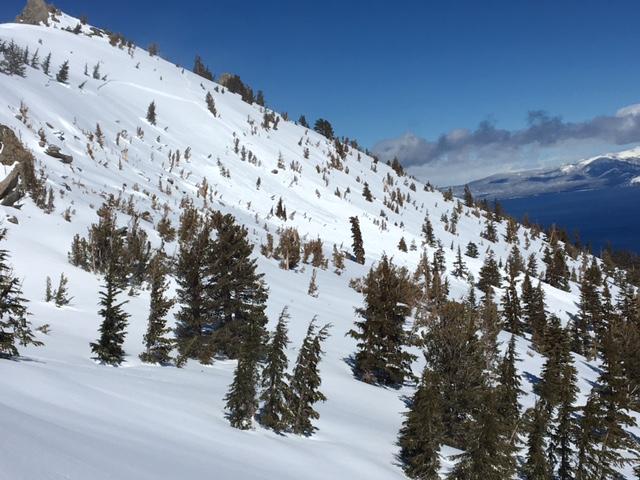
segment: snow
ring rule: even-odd
[[[489,245],[504,263],[511,247],[503,239],[505,224],[499,224],[500,242],[491,245],[479,237],[484,223],[465,208],[455,236],[445,230],[440,218],[454,207],[440,193],[408,189],[413,180],[397,176],[390,168],[352,149],[343,163],[350,171],[327,170],[328,186],[315,168],[323,168],[334,145],[316,133],[281,119],[277,131],[261,129],[262,112],[229,92],[214,92],[216,85],[138,48],[130,54],[109,44],[107,38],[76,35],[60,29],[77,25],[76,19],[62,14],[54,27],[0,24],[0,37],[38,51],[42,59],[51,51],[53,76],[64,59],[70,62],[70,83],[65,86],[29,67],[26,78],[0,76],[0,123],[10,126],[33,153],[57,193],[55,213],[46,215],[28,200],[21,209],[1,206],[3,216],[16,216],[18,224],[4,222],[8,230],[7,247],[30,304],[33,326],[50,325],[50,334],[38,334],[45,347],[23,349],[21,360],[0,362],[0,426],[5,433],[0,438],[0,480],[55,479],[158,479],[214,477],[221,479],[405,478],[396,461],[396,438],[411,385],[398,390],[377,388],[355,380],[345,360],[355,351],[355,341],[344,334],[353,326],[354,308],[362,305],[362,297],[348,286],[349,279],[362,276],[386,251],[398,263],[415,268],[420,251],[399,252],[396,246],[401,237],[420,246],[420,230],[426,211],[445,250],[449,272],[458,247],[474,241],[483,253]],[[307,295],[311,267],[289,272],[279,269],[276,261],[257,256],[270,289],[268,312],[272,329],[280,311],[287,304],[291,314],[289,359],[292,364],[311,317],[333,324],[321,368],[326,403],[319,405],[318,432],[311,438],[275,434],[258,426],[252,431],[235,431],[224,418],[223,400],[234,369],[234,361],[217,361],[209,367],[192,362],[182,369],[141,364],[138,358],[146,325],[148,292],[130,298],[125,308],[131,315],[125,347],[129,358],[120,369],[98,365],[90,358],[89,342],[95,340],[100,321],[96,308],[100,279],[69,264],[66,256],[75,233],[85,235],[107,193],[133,199],[138,212],[149,211],[156,223],[164,213],[153,206],[168,203],[174,227],[178,224],[180,199],[185,195],[204,205],[197,188],[206,177],[215,209],[230,213],[249,228],[250,238],[258,245],[278,227],[295,226],[306,239],[321,237],[327,257],[334,243],[348,250],[351,242],[349,216],[359,216],[367,257],[365,267],[351,262],[340,277],[330,270],[317,270],[318,299]],[[538,375],[544,359],[530,349],[527,338],[517,339],[526,394],[521,401],[526,408],[534,403],[531,380]],[[572,284],[572,292],[564,292],[544,284],[549,310],[566,322],[577,311],[578,287]],[[59,309],[43,301],[46,275],[56,280],[63,271],[68,276],[72,305]],[[396,214],[383,206],[383,180],[388,174],[413,199]],[[596,365],[577,357],[582,402],[597,377]],[[75,158],[69,166],[44,154],[37,132],[42,127],[48,140]],[[525,251],[523,229],[519,231],[522,255],[536,254],[540,264],[545,242],[534,239]],[[259,158],[258,166],[243,160],[233,151],[235,139]],[[291,217],[286,223],[269,213],[281,196]],[[459,298],[468,291],[467,282],[450,277],[452,297]],[[158,125],[153,127],[144,119],[150,101],[157,102]],[[87,139],[98,123],[105,136],[105,149]],[[97,61],[106,82],[83,75],[85,63],[90,70]],[[219,115],[216,119],[206,110],[205,92],[213,94]],[[15,118],[21,100],[30,108],[26,125]],[[464,258],[476,279],[483,259]],[[141,222],[156,247],[161,243],[151,223]],[[360,193],[366,180],[375,199],[368,203]],[[375,223],[384,209],[389,230],[382,231]],[[168,155],[180,150],[180,163],[172,167]],[[273,174],[280,153],[287,167]],[[457,452],[445,446],[444,471],[450,463],[446,456]],[[67,207],[73,211],[71,223],[61,216]],[[420,354],[413,371],[419,372],[424,362]],[[292,160],[302,165],[299,173],[289,167]],[[222,175],[218,161],[230,172],[230,179]],[[346,199],[333,195],[337,187],[343,194],[349,189]],[[191,146],[191,159],[183,158],[186,148]],[[302,158],[303,147],[309,148],[309,159]],[[130,219],[121,213],[118,220],[124,224]],[[116,145],[117,132],[127,132]],[[169,253],[175,252],[176,243],[167,245]],[[144,138],[135,136],[139,126]],[[90,143],[95,160],[87,152]]]

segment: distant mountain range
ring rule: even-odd
[[[527,197],[543,194],[626,187],[640,187],[640,146],[636,148],[616,153],[610,153],[583,160],[579,162],[552,169],[541,169],[510,173],[497,174],[469,183],[472,193],[479,198],[497,198],[501,199]],[[452,188],[458,196],[462,193],[464,186],[457,186]]]

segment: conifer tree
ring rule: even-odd
[[[68,295],[68,290],[67,286],[68,282],[68,278],[62,272],[61,274],[58,286],[56,290],[53,298],[56,306],[59,307],[65,306],[69,304],[71,300]]]
[[[290,318],[287,307],[284,307],[279,317],[275,332],[266,350],[265,366],[262,372],[261,386],[263,390],[260,398],[263,403],[259,416],[260,424],[277,432],[285,431],[291,420],[291,414],[288,402],[290,395],[289,387],[287,383],[288,376],[287,372],[288,362],[286,351],[289,342],[287,324]]]
[[[398,444],[400,448],[399,458],[406,475],[410,478],[424,480],[439,480],[440,458],[439,454],[442,441],[443,428],[442,421],[442,404],[444,400],[440,395],[434,373],[427,368],[425,368],[420,382],[411,400],[410,408],[404,415],[404,420],[399,433]]]
[[[498,240],[496,227],[494,222],[491,218],[487,218],[484,231],[481,234],[482,237],[495,244]]]
[[[43,62],[42,63],[42,69],[44,74],[48,76],[50,72],[51,54],[50,52],[45,58]]]
[[[29,314],[26,306],[27,300],[23,298],[20,281],[14,276],[9,261],[9,254],[7,250],[0,248],[0,358],[10,358],[19,356],[17,346],[42,346],[42,342],[36,340],[30,324],[27,318]],[[6,229],[1,229],[0,234],[0,242],[6,239]]]
[[[597,331],[604,334],[603,324],[604,320],[601,318],[602,308],[599,294],[595,280],[587,271],[582,280],[580,287],[580,297],[578,314],[573,318],[572,327],[572,348],[577,353],[583,354],[592,358],[596,356],[592,349],[593,343],[590,332]]]
[[[233,380],[225,399],[226,403],[227,417],[232,427],[244,430],[252,428],[252,420],[258,409],[257,387],[259,378],[258,371],[258,362],[260,354],[262,338],[262,326],[253,318],[245,328],[245,337],[241,345]]]
[[[516,366],[518,359],[516,352],[516,348],[515,335],[512,334],[505,354],[500,365],[498,375],[497,400],[497,406],[498,412],[503,422],[514,429],[520,417],[520,405],[518,398],[523,392],[521,388],[521,379]]]
[[[267,336],[266,327],[267,319],[265,312],[268,290],[263,279],[263,274],[257,272],[256,259],[252,258],[253,246],[248,240],[248,233],[245,227],[236,223],[232,214],[222,215],[218,214],[220,218],[214,219],[218,238],[208,243],[204,261],[203,282],[205,296],[204,317],[207,328],[213,331],[213,350],[207,354],[217,353],[232,358],[237,358],[248,333],[250,342],[256,341],[254,335],[258,337],[256,352],[259,356]],[[251,325],[251,331],[246,330]]]
[[[321,383],[318,366],[323,354],[322,344],[328,336],[328,331],[331,325],[327,324],[316,332],[315,316],[310,323],[305,338],[299,351],[296,363],[290,383],[290,392],[289,405],[291,412],[291,430],[294,434],[309,436],[317,429],[313,425],[312,421],[319,418],[318,412],[314,410],[313,405],[319,401],[326,401],[324,394],[319,390]]]
[[[207,92],[205,99],[206,100],[207,108],[211,114],[215,117],[217,116],[217,112],[214,99],[210,92]]]
[[[352,238],[352,248],[355,261],[360,264],[364,264],[365,260],[365,254],[359,221],[358,217],[354,216],[350,218]]]
[[[122,293],[122,289],[118,274],[120,267],[118,258],[112,258],[105,276],[103,289],[100,293],[100,308],[99,313],[103,320],[99,330],[101,335],[98,340],[90,344],[92,352],[101,363],[116,366],[121,364],[124,359],[125,353],[122,347],[124,342],[129,315],[121,308],[128,301],[118,302],[118,296]]]
[[[408,342],[408,336],[404,329],[405,319],[410,313],[411,300],[413,296],[413,287],[405,269],[397,267],[384,255],[379,264],[372,268],[364,280],[363,292],[365,307],[356,309],[356,313],[363,320],[355,321],[355,328],[347,333],[358,341],[354,365],[354,372],[357,378],[368,383],[397,387],[412,376],[411,363],[415,357],[406,351],[405,347]]]
[[[510,275],[508,285],[502,298],[502,315],[505,328],[513,334],[518,335],[522,334],[521,307],[516,286],[516,278]]]
[[[635,419],[628,413],[631,405],[627,380],[624,375],[624,360],[614,338],[615,332],[611,331],[603,348],[603,368],[598,380],[598,385],[593,388],[584,410],[577,443],[578,455],[576,479],[605,478],[618,478],[617,469],[631,462],[621,451],[637,449],[635,440],[630,436],[628,429],[636,425]]]
[[[9,75],[16,75],[24,77],[26,72],[25,64],[23,58],[25,53],[12,39],[11,42],[2,49],[3,58],[0,62],[0,72],[3,72]]]
[[[69,71],[69,63],[67,59],[62,65],[59,70],[56,76],[56,80],[61,83],[65,83],[65,85],[68,81]]]
[[[485,258],[484,263],[479,272],[479,279],[477,285],[478,288],[485,294],[494,287],[499,288],[502,280],[499,268],[492,251],[489,251]]]
[[[423,244],[426,244],[432,247],[434,247],[436,243],[434,234],[433,227],[428,214],[426,214],[424,222],[422,226]]]
[[[438,389],[444,401],[442,405],[443,443],[463,450],[470,442],[467,420],[476,409],[486,385],[485,372],[485,361],[481,345],[476,333],[477,329],[474,316],[464,304],[450,301],[442,305],[431,320],[430,327],[424,338],[425,358],[434,374]]]
[[[156,116],[156,108],[155,101],[152,101],[148,108],[146,116],[146,119],[150,124],[155,126],[156,124],[157,117]]]
[[[173,305],[173,301],[165,296],[169,287],[166,277],[168,273],[167,260],[163,251],[159,251],[154,256],[149,266],[150,286],[151,286],[150,299],[150,308],[149,312],[147,330],[143,338],[145,347],[145,351],[140,354],[140,359],[144,362],[150,363],[167,364],[170,360],[170,353],[173,346],[173,341],[167,337],[171,329],[167,327],[167,321],[166,316]]]
[[[206,313],[207,307],[205,298],[204,273],[206,253],[208,248],[212,228],[210,222],[199,215],[196,210],[188,205],[183,212],[180,231],[188,231],[190,236],[180,234],[180,246],[176,264],[177,298],[180,308],[176,314],[176,326],[175,333],[179,356],[176,364],[180,366],[189,358],[198,359],[203,362],[210,362],[212,352],[210,331],[206,324]]]
[[[485,362],[485,369],[488,371],[496,371],[498,364],[498,348],[497,339],[501,329],[499,314],[498,309],[493,297],[493,293],[489,292],[483,296],[482,303],[478,312],[479,318],[478,318],[482,351]]]
[[[473,207],[474,205],[474,201],[473,196],[471,190],[468,185],[465,185],[464,190],[464,197],[465,205],[468,207]]]
[[[472,242],[469,242],[466,247],[465,255],[471,258],[476,258],[480,255],[479,254],[478,248],[476,244]]]
[[[317,272],[315,268],[313,270],[308,289],[308,295],[312,296],[313,297],[317,297],[318,295],[318,288],[316,279],[317,277]]]
[[[47,303],[52,301],[54,297],[51,278],[48,275],[46,278],[45,300]]]
[[[403,236],[401,238],[398,244],[398,248],[401,252],[405,252],[405,254],[408,250],[406,242]]]
[[[371,202],[373,201],[373,197],[367,182],[365,182],[364,185],[362,194],[366,201]]]
[[[447,477],[448,480],[467,480],[471,479],[484,480],[502,480],[512,478],[515,473],[515,464],[513,448],[511,442],[510,433],[501,422],[495,411],[496,391],[485,387],[477,400],[478,402],[472,419],[468,424],[468,440],[465,446],[465,452],[457,456],[457,462]]]
[[[456,257],[456,259],[453,264],[454,268],[452,274],[458,278],[462,278],[466,276],[467,272],[466,265],[463,260],[461,250],[459,246],[458,247]]]
[[[528,271],[526,271],[522,286],[522,301],[523,305],[522,312],[522,316],[525,330],[532,334],[532,343],[535,349],[540,352],[543,350],[544,338],[547,321],[544,298],[544,292],[540,281],[535,289],[531,284]]]
[[[335,270],[334,270],[339,276],[345,268],[344,261],[344,254],[338,250],[337,246],[334,243],[333,247],[332,258],[332,262],[334,266]]]
[[[288,227],[283,230],[280,236],[278,245],[274,253],[275,258],[281,258],[280,267],[286,270],[291,270],[296,268],[300,262],[301,254],[301,241],[298,231],[293,227]]]
[[[548,415],[545,410],[537,403],[529,412],[527,448],[526,459],[522,469],[522,475],[525,480],[549,480],[553,479],[546,452],[546,443],[545,438],[547,430],[547,419]]]
[[[213,81],[213,75],[209,69],[202,61],[201,57],[198,55],[196,55],[194,63],[193,72],[198,75],[208,80]]]

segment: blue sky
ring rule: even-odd
[[[98,1],[58,0],[54,4],[72,15],[87,14],[91,24],[122,32],[142,46],[156,40],[165,56],[176,62],[190,67],[197,52],[216,74],[227,70],[238,74],[256,89],[264,90],[269,106],[296,116],[304,112],[309,120],[321,116],[330,120],[338,134],[354,137],[369,148],[381,140],[401,138],[408,133],[430,142],[455,129],[475,129],[481,121],[489,121],[498,128],[511,131],[526,128],[528,111],[543,110],[570,122],[586,121],[599,115],[614,115],[619,108],[640,102],[640,63],[637,56],[640,43],[640,1],[444,1],[440,2],[406,1],[246,1],[240,2],[120,0]],[[11,20],[22,7],[24,0],[2,0],[1,21]],[[590,148],[604,148],[606,142],[594,142]],[[584,145],[570,151],[583,153]]]

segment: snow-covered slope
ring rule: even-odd
[[[547,193],[569,192],[573,191],[628,187],[637,185],[637,179],[640,174],[640,147],[616,153],[610,153],[594,157],[553,169],[533,170],[511,173],[497,174],[468,183],[475,196],[487,198],[511,198],[524,197]],[[460,194],[464,187],[456,186],[453,191]]]
[[[55,191],[55,210],[47,215],[27,199],[20,208],[0,207],[3,216],[17,218],[17,224],[5,222],[12,262],[23,283],[34,326],[51,325],[49,334],[37,334],[46,346],[22,349],[22,360],[0,362],[0,480],[61,479],[162,479],[214,477],[218,479],[382,479],[405,478],[396,461],[396,438],[405,406],[403,399],[413,389],[387,390],[356,381],[346,360],[355,350],[355,342],[344,334],[352,327],[355,307],[362,305],[362,297],[348,286],[349,279],[362,276],[386,251],[399,263],[414,269],[421,249],[399,252],[396,246],[401,237],[420,246],[420,229],[427,210],[445,250],[450,271],[457,247],[476,241],[483,255],[489,245],[504,263],[511,246],[503,240],[505,225],[499,224],[500,241],[490,245],[480,237],[484,222],[465,207],[455,235],[446,231],[440,217],[450,214],[455,204],[360,152],[350,148],[341,170],[328,166],[336,146],[318,133],[281,119],[276,129],[262,129],[263,111],[214,84],[145,51],[111,46],[106,36],[94,35],[87,25],[79,35],[61,29],[78,25],[78,20],[62,14],[50,27],[12,24],[0,25],[0,40],[13,41],[44,58],[51,51],[53,75],[66,59],[70,66],[69,84],[61,84],[39,70],[28,68],[25,77],[0,75],[0,123],[11,127],[33,153]],[[249,228],[251,238],[257,245],[281,226],[294,226],[308,239],[320,237],[329,256],[334,243],[348,250],[351,242],[349,216],[359,216],[367,258],[365,267],[348,261],[342,276],[329,269],[318,271],[319,298],[306,295],[312,268],[283,271],[274,260],[259,256],[258,264],[270,288],[268,312],[272,329],[279,311],[288,304],[291,314],[289,359],[293,361],[311,316],[333,324],[321,370],[326,403],[319,405],[318,431],[313,437],[281,436],[258,426],[249,432],[232,429],[224,417],[223,400],[236,362],[220,360],[208,367],[192,362],[180,369],[142,364],[138,359],[146,326],[148,292],[132,297],[125,308],[131,315],[125,346],[128,357],[121,369],[97,365],[91,358],[89,343],[96,338],[100,321],[97,302],[100,279],[67,263],[67,254],[74,234],[83,234],[96,217],[96,209],[110,193],[128,200],[151,221],[142,222],[155,247],[161,243],[153,225],[162,217],[165,204],[174,225],[178,223],[181,198],[188,196],[201,206],[204,181],[209,185],[208,205],[233,215]],[[524,380],[524,408],[533,405],[532,383],[544,360],[530,349],[527,338],[517,340]],[[577,310],[578,288],[573,283],[569,293],[544,285],[549,310],[566,321]],[[43,300],[46,275],[55,278],[63,272],[70,278],[71,305],[58,309]],[[597,375],[593,365],[577,357],[581,394],[578,401],[582,403]],[[47,155],[39,142],[41,129],[48,143],[74,158],[69,165]],[[382,203],[396,188],[411,198],[394,212]],[[524,229],[519,232],[523,255],[535,254],[541,259],[544,242],[537,238],[524,250]],[[450,278],[452,297],[459,298],[469,290],[466,281]],[[281,196],[290,218],[285,222],[270,213]],[[157,106],[157,126],[149,125],[144,116],[152,100]],[[219,116],[214,118],[205,105],[206,92],[212,93]],[[484,258],[464,259],[476,278]],[[91,136],[99,122],[104,138],[104,148]],[[360,194],[366,181],[375,199],[370,203]],[[90,74],[97,63],[106,80],[94,80]],[[386,215],[386,229],[381,228],[381,210]],[[242,159],[249,150],[257,160]],[[176,252],[176,244],[168,244],[168,253]],[[420,356],[413,371],[423,368]],[[450,465],[445,447],[444,469]],[[122,224],[130,219],[119,213]]]

